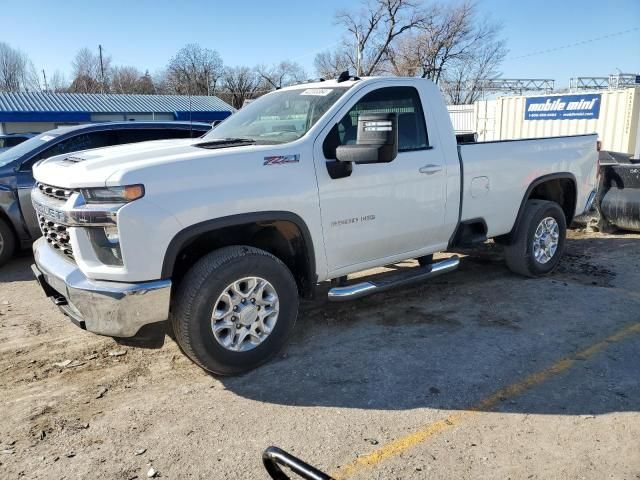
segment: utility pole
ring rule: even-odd
[[[101,93],[104,93],[105,86],[104,77],[104,67],[103,62],[102,47],[103,46],[99,45],[99,58],[100,62],[101,78]]]
[[[44,80],[45,92],[48,91],[48,88],[46,74],[44,68],[42,71]]]
[[[361,74],[361,65],[362,53],[360,41],[360,33],[356,31],[356,76],[360,76]]]

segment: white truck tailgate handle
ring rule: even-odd
[[[442,169],[442,165],[430,164],[424,166],[419,169],[419,172],[424,174],[431,175],[441,171]]]

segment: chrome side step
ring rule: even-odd
[[[337,302],[358,299],[369,295],[432,278],[457,269],[459,262],[459,256],[454,256],[444,260],[439,261],[427,266],[416,269],[398,278],[393,278],[385,280],[364,282],[342,287],[335,287],[330,289],[328,293],[328,300]]]

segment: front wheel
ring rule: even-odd
[[[558,265],[564,250],[566,235],[566,219],[562,209],[556,202],[541,200],[528,200],[526,204],[518,229],[511,243],[505,246],[505,259],[508,267],[514,272],[525,276],[536,277],[551,273]]]
[[[296,283],[290,271],[279,259],[265,251],[246,246],[232,246],[219,249],[203,257],[188,272],[176,291],[171,319],[177,342],[183,350],[193,361],[206,370],[216,374],[229,375],[237,374],[253,369],[276,355],[285,344],[295,324],[298,307],[298,295]]]

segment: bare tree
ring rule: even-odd
[[[450,94],[450,101],[474,101],[481,93],[481,84],[484,80],[498,76],[497,70],[507,52],[505,42],[499,35],[501,29],[500,25],[478,18],[476,3],[467,2],[453,6],[434,6],[429,20],[413,33],[399,41],[389,56],[393,74],[428,78],[437,83],[443,81],[443,89]],[[450,86],[444,88],[445,83]]]
[[[129,94],[138,93],[138,89],[140,78],[142,77],[142,73],[137,68],[130,66],[122,66],[120,67],[113,67],[111,74],[111,91],[114,93]]]
[[[418,3],[411,0],[370,0],[364,1],[360,11],[339,11],[336,15],[336,23],[343,26],[347,32],[342,45],[333,53],[327,52],[316,55],[315,64],[319,72],[325,74],[338,72],[328,72],[333,67],[341,68],[346,64],[358,74],[371,75],[385,72],[388,56],[393,46],[401,36],[420,27],[428,21],[428,14]]]
[[[252,99],[268,90],[262,86],[261,78],[257,73],[255,69],[251,69],[247,67],[241,66],[225,69],[222,79],[223,87],[219,94],[221,98],[229,103],[237,109],[242,108],[246,99]]]
[[[355,72],[355,68],[352,64],[352,59],[339,49],[335,51],[328,51],[319,53],[314,60],[314,65],[318,75],[323,78],[335,78],[342,72],[352,68]]]
[[[333,52],[329,51],[318,54],[315,59],[316,70],[322,77],[332,77],[347,69],[357,69],[358,64],[363,75],[388,74],[428,78],[441,85],[451,102],[473,102],[482,94],[482,83],[499,75],[499,67],[507,52],[505,40],[500,37],[501,25],[479,18],[476,5],[472,0],[457,4],[435,3],[424,6],[420,0],[369,0],[358,13],[343,11],[336,14],[336,21],[345,28],[346,32],[342,45]]]
[[[455,62],[452,67],[445,71],[441,85],[449,104],[470,104],[480,99],[483,93],[483,86],[487,80],[499,77],[501,73],[497,70],[506,54],[506,50],[500,41],[488,43],[474,52],[468,60]]]
[[[256,67],[256,71],[268,88],[277,89],[306,80],[306,73],[301,65],[295,62],[283,61],[278,64],[269,67],[262,65]]]
[[[40,90],[39,77],[33,64],[25,53],[12,47],[6,43],[0,41],[0,91],[7,92],[16,92],[34,90]]]
[[[144,75],[140,77],[137,83],[137,93],[144,94],[153,94],[157,93],[157,89],[151,76],[147,70]]]
[[[48,89],[50,92],[59,93],[66,92],[69,87],[69,85],[64,74],[60,70],[56,70],[53,74],[48,81]]]
[[[103,56],[102,65],[98,54],[85,47],[78,51],[72,62],[73,80],[69,89],[71,92],[80,93],[93,93],[108,92],[109,88],[111,71],[111,56]]]
[[[204,95],[213,95],[224,70],[222,60],[217,51],[204,48],[196,44],[188,44],[179,51],[170,61],[164,76],[163,83],[165,88],[172,93],[181,94]]]

